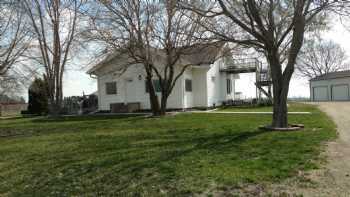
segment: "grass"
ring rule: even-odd
[[[217,111],[232,112],[271,112],[273,111],[272,106],[229,106],[227,107],[222,107]],[[291,112],[305,112],[302,110],[311,110],[313,109],[309,107],[305,107],[308,105],[304,105],[299,103],[291,102],[288,106],[288,110]]]
[[[44,117],[28,118],[17,118],[0,120],[0,135],[5,137],[0,137],[0,196],[189,196],[195,194],[209,193],[246,184],[256,184],[277,182],[297,174],[298,170],[305,170],[317,168],[317,159],[322,148],[321,143],[336,137],[335,127],[332,121],[314,107],[305,105],[297,105],[304,111],[312,111],[313,115],[290,115],[290,122],[305,124],[306,130],[295,132],[264,132],[257,130],[257,126],[269,123],[271,119],[270,115],[195,114],[183,114],[161,118],[129,117],[124,116],[76,117],[49,119]]]

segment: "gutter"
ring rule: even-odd
[[[89,73],[88,73],[91,78],[93,79],[97,79],[98,77],[96,75]]]

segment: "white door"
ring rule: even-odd
[[[184,90],[184,108],[192,108],[193,106],[193,96],[192,92],[193,90],[192,79],[185,79],[184,82],[185,82],[184,87],[185,85]]]
[[[137,99],[137,94],[136,81],[131,78],[129,78],[125,80],[125,103],[128,103],[137,102],[138,98]]]
[[[332,89],[332,100],[337,101],[344,101],[349,100],[349,86],[347,84],[344,84],[340,85],[333,85],[331,89]]]
[[[329,100],[328,93],[328,87],[326,86],[320,86],[318,87],[313,87],[313,100],[316,101],[327,101]]]

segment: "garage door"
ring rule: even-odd
[[[321,86],[319,87],[314,87],[313,89],[314,101],[326,101],[330,100],[328,98],[328,87],[326,86]]]
[[[337,101],[342,101],[349,100],[349,86],[347,85],[333,85],[332,88],[332,100]]]

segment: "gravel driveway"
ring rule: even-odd
[[[288,183],[284,183],[273,188],[274,192],[272,193],[283,194],[288,194],[285,196],[297,196],[301,195],[307,197],[350,197],[350,102],[324,102],[322,103],[312,103],[319,106],[320,109],[328,114],[334,121],[337,124],[339,136],[336,140],[328,143],[325,153],[327,160],[324,167],[318,170],[315,170],[303,175],[308,181],[304,184],[297,181],[292,180]]]
[[[336,141],[330,142],[327,148],[326,155],[327,153],[327,160],[326,168],[324,172],[315,177],[315,181],[319,183],[317,189],[316,188],[317,193],[313,195],[308,195],[305,192],[305,196],[350,196],[350,102],[339,102],[335,103],[329,102],[323,103],[318,103],[320,109],[328,114],[334,121],[337,124],[339,136]]]

